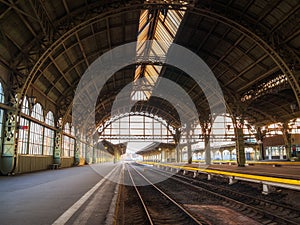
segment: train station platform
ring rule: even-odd
[[[248,162],[245,167],[239,167],[234,163],[227,163],[221,162],[212,164],[207,167],[206,165],[200,163],[184,164],[176,164],[179,165],[183,165],[189,167],[204,167],[208,169],[223,171],[232,172],[243,173],[247,174],[267,176],[281,178],[300,179],[300,162],[266,161],[256,162]]]
[[[215,163],[210,165],[206,165],[201,162],[189,164],[187,163],[166,163],[144,162],[140,162],[144,164],[150,164],[162,168],[173,170],[177,172],[182,171],[185,173],[190,172],[194,173],[194,178],[199,174],[206,174],[209,180],[213,177],[225,177],[229,179],[229,184],[233,184],[240,180],[256,183],[259,183],[263,185],[263,194],[269,194],[276,187],[285,188],[295,190],[300,190],[300,166],[299,162],[292,162],[270,161],[254,163],[247,163],[245,167],[238,167],[235,163],[221,162],[221,161],[217,164]]]
[[[88,166],[76,167],[54,170],[49,170],[12,176],[0,176],[0,225],[20,225],[29,224],[39,225],[88,224],[113,224],[108,220],[112,220],[111,211],[113,211],[117,185],[111,179],[118,179],[121,169],[120,164],[106,163],[102,164],[95,164]],[[109,175],[110,179],[106,179]]]

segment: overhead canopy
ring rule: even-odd
[[[153,142],[152,143],[144,147],[136,152],[136,154],[138,154],[142,155],[146,153],[152,152],[156,152],[161,151],[164,149],[170,149],[170,150],[175,148],[176,146],[176,144],[167,143]]]
[[[120,155],[125,154],[127,145],[127,143],[115,144],[112,143],[106,140],[102,140],[101,142],[97,143],[99,145],[97,146],[102,145],[103,145],[104,149],[101,150],[104,150],[112,155],[114,155],[116,150],[117,151],[118,151]],[[101,149],[102,146],[100,146],[99,150],[100,149]]]
[[[194,1],[110,1],[83,0],[73,1],[64,0],[54,1],[0,1],[0,64],[2,68],[12,74],[11,81],[12,88],[23,95],[37,93],[45,98],[49,103],[55,105],[58,113],[57,117],[62,116],[66,120],[70,120],[73,99],[76,87],[85,71],[99,56],[118,46],[139,40],[158,39],[167,39],[187,48],[201,57],[212,70],[222,89],[229,111],[236,115],[242,115],[252,124],[261,125],[277,121],[284,121],[299,115],[300,91],[298,82],[300,66],[300,4],[298,0],[282,1],[239,1],[208,0]],[[97,103],[96,124],[100,124],[111,116],[112,105],[117,94],[128,84],[139,77],[163,77],[175,82],[185,90],[194,102],[200,115],[205,117],[210,113],[207,100],[202,90],[190,76],[177,68],[165,64],[159,69],[155,63],[151,65],[131,65],[118,71],[106,84],[102,90]],[[176,127],[180,126],[179,117],[174,107],[162,98],[150,97],[149,101],[140,101],[135,104],[133,111],[146,111],[162,117],[170,124]],[[189,108],[177,99],[187,113],[185,117],[189,118]],[[121,114],[126,109],[118,109]],[[148,79],[150,85],[154,80]],[[167,50],[165,45],[162,49]]]

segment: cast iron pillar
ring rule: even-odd
[[[80,140],[77,136],[75,140],[75,145],[74,160],[74,165],[79,165],[80,161]]]
[[[289,130],[288,123],[284,122],[282,128],[282,132],[285,145],[286,153],[286,158],[287,160],[291,160],[292,156],[291,151],[291,133],[290,135]]]
[[[54,149],[53,160],[54,164],[59,164],[60,166],[61,162],[61,158],[62,144],[62,125],[59,124],[58,127],[55,132],[55,144]]]
[[[264,160],[265,158],[265,154],[263,144],[263,138],[265,137],[266,131],[263,132],[261,128],[262,127],[257,127],[256,130],[255,138],[256,137],[259,148],[259,160]]]
[[[186,133],[187,149],[187,156],[188,164],[191,164],[192,162],[192,153],[191,142],[192,140],[191,136],[192,136],[191,132],[192,132],[191,124],[187,124],[186,127]]]
[[[180,139],[181,133],[179,129],[174,130],[176,131],[175,136],[174,134],[175,146],[176,146],[175,153],[175,160],[177,163],[181,161],[180,150],[180,145],[179,147],[180,141]]]
[[[211,124],[213,123],[211,122],[213,118],[210,115],[206,120],[202,120],[200,123],[201,127],[203,141],[204,141],[205,159],[205,163],[206,165],[210,165],[211,163],[211,152],[210,139],[210,135],[212,127]]]
[[[7,175],[11,173],[14,173],[14,169],[16,168],[17,164],[17,138],[16,140],[17,132],[17,112],[14,110],[7,110],[5,113],[4,134],[3,143],[3,147],[1,157],[0,166],[1,172],[3,175]]]
[[[243,119],[239,118],[235,118],[234,124],[235,128],[236,144],[237,162],[238,166],[242,167],[245,166],[245,160],[246,162],[245,155],[244,142],[243,125],[244,127]]]

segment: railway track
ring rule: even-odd
[[[131,217],[134,217],[135,219],[134,223],[131,220],[130,224],[152,224],[158,225],[163,224],[181,225],[206,224],[212,224],[202,218],[199,218],[199,216],[194,216],[167,194],[156,185],[151,182],[151,180],[146,177],[134,166],[127,164],[126,166],[126,170],[128,174],[127,177],[131,182],[132,186],[126,186],[127,191],[127,195],[130,194],[133,202],[133,207],[134,208],[130,207],[132,212]],[[137,184],[146,182],[149,185],[138,186]],[[133,198],[134,194],[139,199],[139,203]],[[122,224],[127,224],[129,223],[123,220]]]
[[[300,210],[284,205],[248,195],[243,193],[232,190],[232,189],[214,185],[209,183],[185,176],[177,174],[171,174],[170,172],[152,168],[151,170],[164,176],[181,183],[187,186],[197,190],[203,192],[213,198],[217,198],[224,206],[229,207],[250,217],[259,222],[263,224],[270,224],[274,225],[277,224],[300,225]]]

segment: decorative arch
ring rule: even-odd
[[[101,134],[102,131],[109,126],[114,122],[122,118],[130,116],[135,116],[133,115],[139,116],[143,116],[156,120],[156,121],[161,123],[173,134],[175,134],[175,128],[174,128],[166,122],[163,118],[153,114],[154,113],[142,112],[132,112],[128,113],[129,112],[112,117],[104,121],[103,122],[97,129],[100,134]]]
[[[174,142],[175,129],[167,124],[167,122],[160,117],[152,114],[141,112],[132,112],[130,113],[126,113],[113,117],[102,124],[98,129],[100,139],[104,139],[113,142],[120,143],[130,141],[146,141],[153,142],[151,141],[170,142]]]

